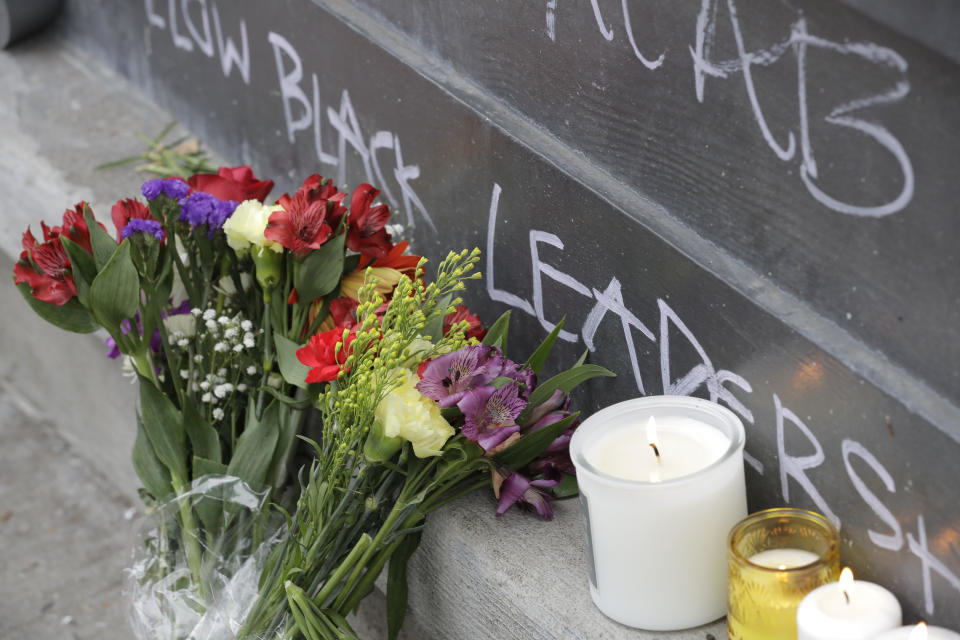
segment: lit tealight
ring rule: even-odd
[[[841,572],[838,582],[846,603],[850,605],[850,594],[854,581],[854,576],[850,567],[844,567]]]
[[[928,636],[927,629],[927,625],[923,622],[919,622],[916,626],[911,632],[907,640],[927,640]]]

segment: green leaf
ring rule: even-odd
[[[482,344],[500,348],[505,354],[507,345],[507,337],[509,326],[511,311],[508,310],[501,315],[488,330]]]
[[[286,477],[285,469],[281,474],[280,467],[286,463],[289,457],[288,450],[293,446],[296,433],[297,422],[295,418],[299,415],[288,405],[281,405],[278,409],[279,424],[277,426],[277,442],[268,468],[267,481],[272,482],[277,481],[279,473],[281,479]],[[277,485],[275,488],[280,489]]]
[[[188,480],[186,454],[186,439],[182,416],[168,397],[154,386],[151,381],[140,376],[140,401],[144,431],[159,461],[163,463],[170,472],[174,483],[182,483]]]
[[[65,330],[77,333],[91,333],[101,327],[77,299],[70,299],[65,305],[59,306],[40,301],[33,297],[30,286],[26,283],[21,283],[16,285],[22,296],[33,311],[43,319],[53,325]]]
[[[182,410],[184,427],[191,444],[195,461],[202,458],[219,464],[222,459],[220,442],[217,430],[208,423],[200,413],[195,404],[190,398],[186,396]],[[194,477],[198,477],[195,471]]]
[[[247,412],[247,425],[238,440],[236,449],[227,469],[227,474],[238,477],[254,487],[264,486],[278,437],[279,402],[273,402],[264,410],[262,419],[258,421],[253,410]]]
[[[616,377],[615,373],[599,365],[585,364],[579,364],[539,384],[531,394],[529,403],[517,419],[517,424],[524,425],[536,407],[550,399],[554,392],[559,389],[567,393],[583,382],[599,376],[610,377]]]
[[[97,275],[97,270],[93,257],[67,236],[61,235],[62,245],[70,260],[72,276],[77,288],[79,302],[85,306],[88,304],[89,290],[90,285]]]
[[[168,470],[157,457],[148,438],[140,415],[137,415],[137,433],[132,453],[132,461],[134,469],[145,489],[159,502],[173,492],[170,474]]]
[[[438,343],[443,339],[443,328],[445,316],[442,312],[450,305],[453,295],[447,294],[437,301],[435,309],[439,312],[432,316],[427,323],[424,329],[423,334],[433,342]]]
[[[405,618],[408,598],[407,569],[409,559],[420,543],[422,535],[418,532],[404,537],[395,550],[389,561],[387,584],[387,614],[388,640],[396,640]]]
[[[552,490],[557,499],[566,499],[575,497],[579,494],[579,490],[576,476],[570,475],[564,475],[560,483],[554,487]]]
[[[557,324],[553,330],[529,358],[526,363],[526,366],[532,369],[535,373],[539,373],[548,357],[565,322],[565,316]]]
[[[140,283],[136,268],[131,260],[129,242],[125,241],[119,245],[113,255],[96,277],[90,287],[90,308],[97,320],[114,335],[119,334],[121,322],[134,317],[140,303]]]
[[[218,486],[209,493],[198,497],[193,506],[201,520],[209,537],[221,530],[220,523],[223,510],[223,488]],[[224,475],[226,471],[226,465],[216,461],[194,456],[192,462],[193,478],[196,479],[206,475]],[[208,536],[208,544],[211,542]]]
[[[114,254],[117,247],[117,242],[94,220],[92,211],[88,206],[84,206],[84,218],[88,228],[90,235],[94,261],[98,271],[102,270]]]
[[[194,455],[192,463],[193,475],[194,479],[207,475],[227,475],[227,465],[217,461],[195,456]]]
[[[578,412],[547,426],[527,434],[522,437],[513,444],[492,457],[496,462],[514,469],[519,469],[541,455],[552,442],[569,427],[579,415]]]
[[[343,273],[344,259],[344,246],[347,234],[340,234],[329,239],[318,249],[314,250],[305,258],[296,271],[294,285],[302,302],[308,303],[329,293],[339,284]]]
[[[278,359],[280,372],[286,382],[303,389],[307,389],[306,377],[310,371],[310,367],[300,362],[296,355],[297,350],[302,346],[274,331],[274,342]]]

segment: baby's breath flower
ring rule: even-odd
[[[249,332],[252,328],[253,327],[253,323],[249,320],[245,319],[240,324],[241,329],[245,331],[245,332]]]
[[[196,308],[191,308],[190,313],[195,317],[200,317],[203,313],[202,309]]]
[[[203,312],[202,316],[205,321],[213,320],[216,316],[216,312],[212,309],[208,309]]]
[[[204,358],[202,354],[196,354],[193,359],[195,363],[202,363]]]
[[[251,365],[247,367],[246,372],[248,375],[255,375],[257,372],[257,368],[253,365]]]
[[[214,346],[214,351],[219,353],[220,352],[226,351],[228,349],[227,345],[223,342],[222,341],[218,341]]]
[[[184,338],[182,338],[176,341],[177,346],[181,347],[182,348],[186,348],[190,343],[189,339]]]
[[[214,419],[219,420],[223,419],[225,414],[224,413],[223,409],[222,409],[218,407],[213,409],[212,415]]]
[[[240,343],[238,343],[233,346],[232,350],[236,353],[241,353],[244,349],[244,345]]]
[[[185,380],[188,379],[190,374],[189,370],[185,369],[181,369],[179,373],[180,373],[181,378]]]

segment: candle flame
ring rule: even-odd
[[[655,419],[652,415],[648,421],[646,429],[647,431],[647,438],[650,446],[653,450],[658,460],[660,459],[660,443],[657,434]]]
[[[848,567],[844,567],[839,577],[839,584],[847,604],[850,604],[850,597],[849,593],[854,582],[854,576],[852,570]]]
[[[908,635],[908,640],[927,640],[928,635],[927,632],[927,625],[923,622],[919,622],[916,626],[911,632],[909,636]]]

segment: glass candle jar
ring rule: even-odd
[[[676,630],[698,626],[722,617],[726,611],[726,567],[724,547],[730,527],[747,515],[743,454],[745,435],[742,423],[729,409],[703,399],[678,396],[651,396],[619,402],[592,415],[575,431],[569,448],[577,471],[582,512],[586,531],[590,592],[594,602],[605,615],[625,625],[651,630]]]
[[[797,640],[796,610],[799,604],[807,594],[819,586],[836,581],[839,575],[838,533],[833,524],[822,515],[801,509],[777,508],[754,513],[736,525],[730,533],[728,543],[728,631],[730,640]]]

